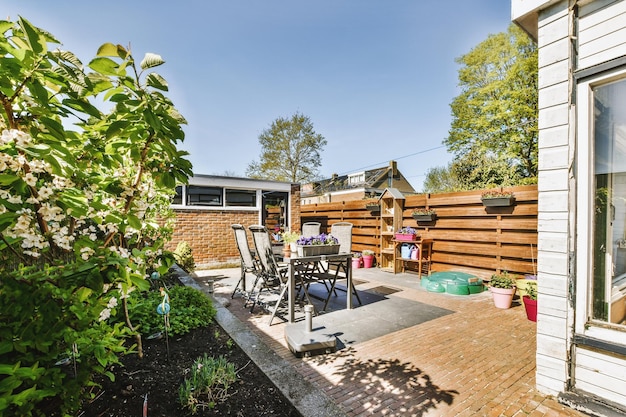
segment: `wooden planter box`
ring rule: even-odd
[[[484,206],[487,207],[499,207],[510,206],[514,203],[514,198],[515,197],[511,196],[509,197],[486,198],[485,198],[481,200]]]
[[[432,213],[434,214],[413,214],[412,217],[418,222],[431,222],[435,220],[436,216],[436,214]]]

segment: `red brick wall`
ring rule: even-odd
[[[191,247],[196,266],[214,266],[239,262],[239,256],[231,224],[238,223],[247,226],[259,223],[259,213],[255,211],[232,211],[194,210],[175,210],[176,216],[173,238],[165,248],[173,251],[180,241],[186,241]]]

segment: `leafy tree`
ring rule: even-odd
[[[73,415],[98,373],[113,377],[108,368],[128,349],[123,343],[134,330],[131,322],[113,324],[108,318],[125,309],[129,292],[148,287],[147,269],[166,272],[171,261],[162,249],[172,230],[169,202],[176,183],[186,183],[192,167],[175,145],[185,137],[181,125],[186,122],[166,96],[167,82],[152,69],[164,63],[157,54],[148,54],[137,64],[129,50],[119,45],[103,44],[87,70],[73,53],[50,47],[61,43],[52,35],[20,17],[17,22],[0,21],[0,258],[0,415]],[[56,363],[70,357],[78,363],[69,373]],[[92,103],[101,98],[105,100],[106,114]]]
[[[309,117],[296,113],[289,119],[281,117],[275,120],[268,129],[264,130],[259,137],[259,142],[262,147],[262,153],[259,161],[253,161],[248,166],[246,175],[252,178],[259,178],[296,183],[303,182],[308,182],[318,177],[319,173],[318,169],[321,165],[321,152],[327,143],[324,137],[320,134],[315,133]]]
[[[423,191],[426,193],[430,193],[453,192],[461,189],[454,171],[452,169],[452,162],[446,167],[432,167],[427,173],[423,185]]]
[[[483,162],[506,163],[518,178],[537,178],[538,140],[537,118],[538,114],[538,87],[537,48],[531,39],[516,25],[511,24],[507,32],[491,35],[468,53],[457,60],[463,66],[459,71],[459,80],[462,93],[453,100],[451,106],[453,119],[448,138],[444,142],[458,160],[465,160],[472,155],[480,155]],[[485,171],[484,176],[498,167],[484,166]],[[475,173],[482,167],[475,167],[470,170]]]

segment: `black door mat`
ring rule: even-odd
[[[369,281],[355,279],[351,280],[353,281],[353,285],[360,285],[368,283]]]
[[[403,290],[399,289],[386,286],[378,286],[363,291],[367,292],[382,295],[389,295]]]

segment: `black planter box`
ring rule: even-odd
[[[483,205],[487,207],[496,207],[511,206],[513,203],[514,199],[513,195],[509,197],[486,198],[482,199],[482,201]]]

